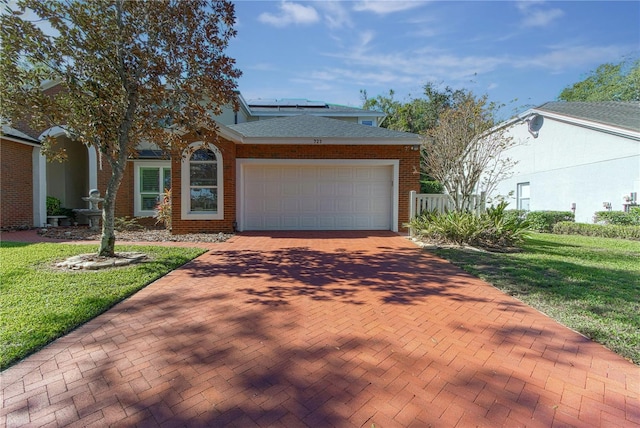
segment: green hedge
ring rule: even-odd
[[[579,235],[609,238],[616,238],[634,240],[640,240],[640,226],[618,225],[602,225],[596,224],[576,223],[567,221],[556,223],[553,228],[553,232],[557,234]]]
[[[531,229],[540,232],[545,232],[549,233],[552,232],[554,225],[560,222],[571,222],[575,221],[574,213],[570,211],[532,211],[527,213],[525,218],[528,222]]]
[[[424,194],[444,194],[444,188],[443,184],[438,181],[426,180],[420,180],[420,192]]]
[[[522,220],[526,219],[526,218],[528,211],[524,210],[512,209],[508,210],[505,210],[504,215],[505,219],[509,221],[513,221]]]
[[[600,211],[595,213],[594,218],[594,223],[601,223],[613,225],[631,225],[640,226],[640,207],[631,207],[630,212],[616,211]]]

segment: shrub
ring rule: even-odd
[[[420,180],[420,192],[426,194],[444,194],[444,188],[443,184],[438,181],[426,180]]]
[[[117,231],[131,231],[140,230],[144,228],[137,222],[137,219],[126,216],[124,217],[118,217],[114,219],[114,229]]]
[[[567,221],[571,222],[575,220],[574,212],[569,211],[532,211],[527,213],[526,219],[529,223],[531,229],[535,231],[551,233],[554,225],[559,222],[563,222]]]
[[[166,230],[171,230],[172,224],[172,217],[171,194],[171,189],[165,189],[162,198],[156,207],[156,212],[154,216],[157,219],[155,224],[164,223]]]
[[[61,214],[58,214],[61,208],[61,203],[60,199],[51,196],[47,196],[46,199],[46,207],[47,215],[50,216],[59,215]]]
[[[504,213],[505,219],[507,219],[510,221],[516,221],[517,219],[521,220],[525,220],[528,212],[529,211],[516,209],[512,209],[510,210],[505,210]]]
[[[516,216],[509,216],[505,214],[506,202],[501,202],[498,206],[489,208],[479,216],[473,213],[452,211],[444,213],[426,212],[412,220],[409,225],[418,236],[442,243],[451,243],[459,245],[470,245],[493,248],[500,247],[511,247],[520,243],[529,230],[527,221]]]
[[[493,247],[495,246],[504,247],[508,247],[520,244],[530,230],[529,222],[523,214],[524,212],[517,214],[512,213],[520,210],[505,210],[509,203],[502,201],[496,206],[490,206],[480,217],[484,224],[484,228],[480,236],[480,245]]]
[[[72,220],[75,220],[76,214],[72,209],[63,207],[61,205],[61,200],[55,197],[47,196],[46,199],[46,206],[47,216],[65,216]]]
[[[559,222],[554,225],[553,229],[553,233],[560,234],[578,235],[610,238],[614,238],[634,240],[640,240],[640,226],[620,225],[606,225],[566,222]]]
[[[631,225],[640,226],[640,207],[631,207],[629,212],[617,211],[599,211],[595,213],[594,218],[594,223],[601,223],[613,225]]]

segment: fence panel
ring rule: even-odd
[[[425,211],[436,211],[441,213],[455,209],[453,200],[449,195],[443,194],[419,194],[414,191],[410,191],[410,219],[412,219]],[[479,214],[485,210],[485,196],[484,193],[479,195],[472,195],[468,209]]]

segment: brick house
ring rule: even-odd
[[[408,219],[409,191],[419,189],[419,136],[378,127],[385,114],[360,109],[304,100],[267,100],[247,101],[238,93],[239,110],[226,109],[217,119],[220,126],[218,138],[206,130],[185,137],[192,143],[187,151],[175,154],[169,159],[152,146],[139,146],[138,156],[130,161],[117,196],[116,217],[137,217],[140,223],[153,225],[155,207],[164,188],[172,188],[172,233],[260,230],[400,230]],[[87,207],[82,198],[93,188],[104,191],[110,174],[108,163],[102,163],[94,150],[68,138],[60,128],[51,128],[36,136],[52,135],[67,151],[70,160],[63,164],[41,163],[39,174],[46,177],[46,194],[58,197],[67,208]],[[40,226],[45,220],[34,216],[33,225]]]
[[[0,136],[0,158],[1,164],[0,175],[0,198],[1,202],[0,227],[5,228],[18,228],[31,227],[34,223],[34,218],[39,215],[38,210],[42,208],[35,201],[39,200],[38,191],[39,182],[37,172],[32,170],[40,151],[40,142],[24,133],[3,124]]]

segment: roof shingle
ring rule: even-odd
[[[580,119],[586,120],[636,131],[640,131],[640,102],[615,102],[548,102],[535,109],[544,112],[549,112]]]
[[[323,117],[307,115],[296,116],[248,122],[228,126],[228,128],[240,134],[244,137],[265,138],[338,138],[361,139],[391,139],[395,140],[404,139],[408,141],[417,140],[420,135],[404,132],[391,130],[384,128],[364,125]]]

